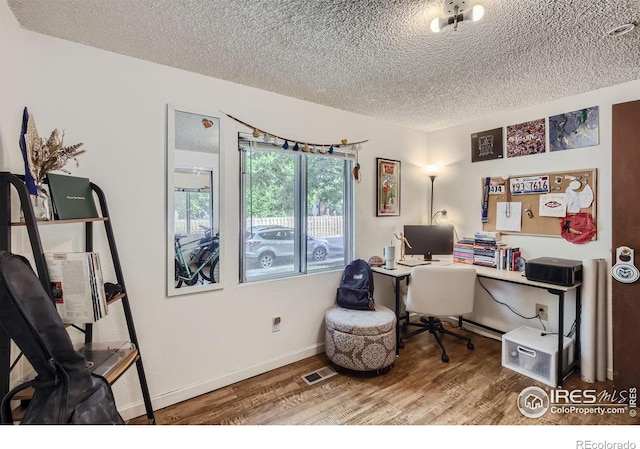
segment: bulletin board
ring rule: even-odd
[[[498,231],[504,234],[513,234],[558,237],[562,237],[563,220],[561,216],[541,216],[541,207],[550,214],[548,206],[541,205],[541,196],[544,201],[552,196],[547,194],[566,194],[564,198],[568,198],[572,208],[565,213],[569,217],[577,211],[590,213],[594,223],[597,223],[597,169],[583,169],[573,171],[553,172],[512,176],[506,179],[501,177],[490,178],[487,186],[487,178],[481,178],[481,201],[484,215],[484,205],[486,201],[486,221],[482,227],[483,231]],[[513,211],[520,210],[520,231],[502,229],[506,222],[514,219]],[[498,219],[498,213],[508,215],[509,219],[502,216]],[[597,240],[597,231],[596,233],[591,240]],[[548,184],[543,183],[546,176]],[[486,196],[485,191],[489,192]]]

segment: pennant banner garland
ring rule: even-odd
[[[369,140],[365,140],[354,142],[350,142],[346,139],[342,139],[340,143],[318,143],[306,142],[299,140],[287,138],[271,133],[266,132],[239,119],[229,114],[225,113],[225,115],[239,123],[253,129],[252,137],[257,138],[263,137],[264,141],[276,144],[280,144],[283,149],[291,149],[294,151],[300,151],[313,153],[328,154],[332,155],[336,152],[345,157],[357,157],[357,153],[361,148],[361,144]]]

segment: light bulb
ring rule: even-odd
[[[439,32],[441,30],[440,26],[440,22],[439,18],[434,18],[431,22],[430,27],[431,31],[435,33]]]
[[[439,174],[442,168],[442,164],[431,164],[433,165],[428,165],[422,168],[427,175],[435,175]]]
[[[472,21],[477,21],[481,19],[484,15],[484,7],[481,5],[475,5],[472,9]]]

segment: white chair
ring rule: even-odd
[[[414,312],[420,314],[420,323],[409,323],[410,326],[417,326],[421,328],[404,335],[405,338],[427,331],[433,334],[442,351],[442,362],[448,362],[449,358],[440,337],[444,334],[452,335],[467,341],[467,349],[475,349],[469,338],[450,331],[444,328],[438,316],[458,316],[473,312],[474,293],[476,280],[476,270],[471,266],[439,266],[429,265],[413,267],[409,281],[406,306],[407,312]]]

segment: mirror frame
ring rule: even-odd
[[[166,156],[165,175],[166,195],[165,199],[166,233],[166,293],[168,297],[190,294],[223,289],[223,283],[225,278],[222,261],[222,244],[219,245],[220,282],[203,285],[186,286],[179,288],[175,288],[175,257],[174,238],[175,218],[174,214],[175,206],[175,169],[180,168],[186,168],[182,165],[176,166],[175,154],[176,122],[176,113],[181,112],[211,118],[216,118],[218,122],[219,146],[217,168],[213,164],[209,167],[192,167],[199,169],[213,169],[215,178],[212,187],[212,195],[215,207],[214,214],[217,215],[217,221],[220,228],[221,222],[221,194],[220,190],[221,182],[222,152],[223,148],[221,126],[222,121],[220,115],[187,107],[179,107],[167,103],[166,116]],[[212,216],[212,223],[217,222]],[[223,235],[220,229],[220,235]]]

